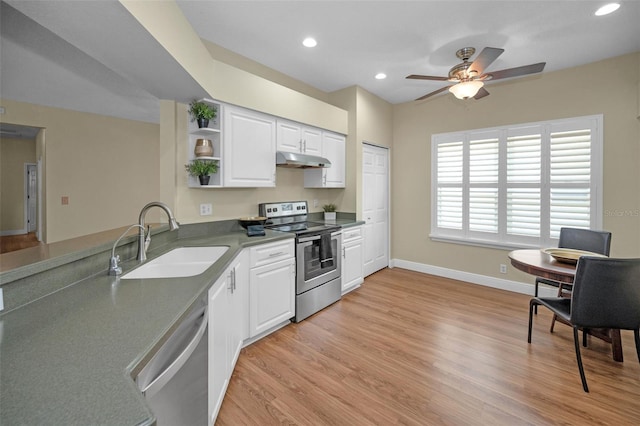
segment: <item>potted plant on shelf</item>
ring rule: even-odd
[[[327,204],[323,205],[324,215],[325,222],[326,221],[335,221],[336,219],[336,214],[337,206],[334,204],[329,203],[331,204]]]
[[[202,160],[196,159],[185,165],[186,170],[190,176],[198,177],[201,185],[208,185],[210,178],[210,174],[216,173],[218,171],[218,167],[217,160]]]
[[[190,107],[189,112],[191,116],[191,121],[197,121],[199,128],[203,128],[208,127],[209,121],[210,120],[216,117],[217,113],[216,108],[213,106],[201,101],[194,100],[190,103]]]

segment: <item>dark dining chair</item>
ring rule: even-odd
[[[528,343],[531,343],[533,310],[536,306],[543,305],[572,326],[577,362],[584,391],[589,392],[582,362],[578,334],[579,329],[592,329],[600,328],[633,330],[637,355],[640,362],[640,259],[620,259],[582,256],[578,261],[571,298],[561,297],[535,297],[530,300],[528,335]]]
[[[565,248],[588,251],[608,256],[610,252],[611,237],[611,233],[606,231],[596,231],[578,228],[562,227],[560,231],[558,246],[560,248]],[[564,289],[570,289],[571,284],[561,283],[547,278],[537,277],[535,283],[534,296],[537,297],[539,290],[539,284],[544,284],[559,288],[558,294],[561,295]],[[551,331],[553,331],[553,326],[555,322],[555,318],[551,325]],[[537,315],[537,306],[535,312]]]

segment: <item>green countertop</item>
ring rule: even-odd
[[[148,254],[150,260],[175,247],[225,245],[230,249],[203,274],[188,278],[124,280],[106,274],[106,263],[104,271],[0,316],[0,423],[10,425],[70,425],[74,424],[109,425],[135,425],[152,423],[153,417],[132,378],[173,331],[195,302],[207,296],[208,289],[243,248],[293,237],[294,235],[268,231],[266,237],[247,237],[245,232],[237,231],[218,236],[183,238]],[[134,260],[123,264],[124,274],[137,265]]]

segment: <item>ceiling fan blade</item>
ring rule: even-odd
[[[489,78],[492,80],[508,78],[521,76],[529,74],[539,73],[543,70],[546,64],[545,62],[539,63],[523,66],[492,72],[486,74]]]
[[[419,75],[415,75],[413,74],[408,76],[407,75],[406,79],[413,79],[428,80],[443,81],[447,81],[448,77],[431,76]]]
[[[500,56],[504,51],[504,49],[488,47],[485,47],[472,63],[467,71],[470,76],[478,76],[482,74],[486,68]]]
[[[475,96],[473,98],[477,100],[487,96],[490,94],[483,86],[482,89],[481,87]]]
[[[416,99],[416,101],[422,100],[435,95],[444,91],[448,89],[451,86],[446,86],[444,87],[439,89],[435,91],[431,92]]]

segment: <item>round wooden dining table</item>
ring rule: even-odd
[[[517,269],[532,275],[565,283],[573,283],[575,275],[576,265],[559,262],[546,253],[538,249],[522,249],[509,252],[508,256],[512,265]],[[614,329],[600,329],[587,331],[593,336],[604,340],[612,344],[612,354],[614,361],[623,362],[623,354],[621,341],[620,330]]]
[[[559,262],[546,253],[538,249],[523,249],[512,251],[508,254],[512,265],[517,269],[535,276],[566,283],[572,283],[574,279],[576,266],[571,264]]]

